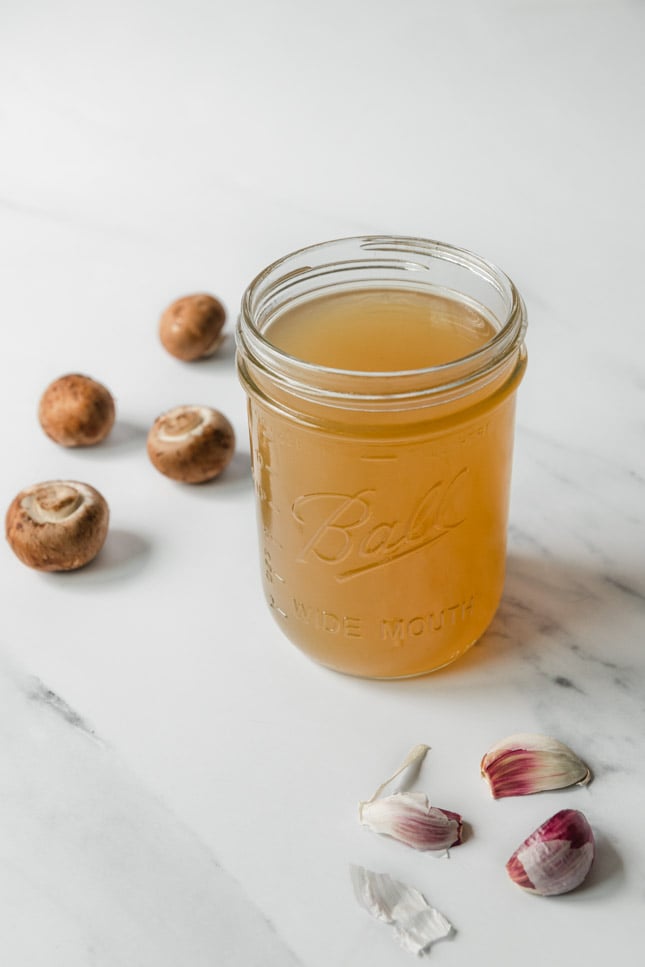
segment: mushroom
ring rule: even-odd
[[[56,442],[67,447],[88,446],[101,442],[109,433],[115,421],[115,407],[113,397],[106,387],[88,376],[77,374],[67,374],[54,381],[47,387],[40,400],[38,415],[41,426],[47,435]]]
[[[208,294],[201,293],[186,296],[178,299],[168,306],[160,318],[159,329],[160,340],[170,354],[184,361],[192,361],[214,354],[222,340],[221,331],[225,323],[226,313],[221,301]]]
[[[207,406],[181,405],[168,411],[157,418],[148,435],[147,442],[147,451],[153,465],[163,474],[177,481],[188,483],[200,483],[217,477],[231,460],[235,447],[235,436],[231,424],[221,412]]]
[[[6,514],[6,537],[12,549],[21,561],[28,566],[43,571],[67,571],[82,567],[95,557],[103,545],[108,531],[109,509],[104,497],[89,484],[58,480],[39,483],[22,490],[13,500]]]

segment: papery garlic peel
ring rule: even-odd
[[[575,784],[585,784],[591,780],[591,772],[586,764],[565,744],[550,736],[528,733],[519,733],[510,736],[495,745],[486,753],[481,762],[481,773],[487,780],[494,798],[525,795],[547,790],[562,788]]]
[[[508,875],[517,885],[530,892],[545,896],[557,895],[569,892],[581,884],[590,870],[595,854],[595,843],[592,829],[583,813],[577,810],[565,809],[555,814],[531,834],[513,854],[506,864]]]
[[[395,938],[404,949],[417,955],[427,952],[431,944],[452,934],[453,927],[443,914],[431,905],[419,891],[385,874],[377,873],[360,866],[350,866],[350,872],[355,895],[358,902],[371,916],[388,924],[393,928]]]

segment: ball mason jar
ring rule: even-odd
[[[236,334],[238,372],[247,396],[252,465],[257,502],[262,579],[269,608],[285,635],[311,658],[338,671],[370,678],[400,678],[428,673],[456,660],[482,636],[496,612],[503,589],[516,390],[526,367],[524,303],[512,282],[497,267],[468,251],[434,241],[393,235],[338,239],[305,248],[276,261],[255,278],[244,295]],[[436,365],[402,371],[331,368],[291,355],[272,343],[271,326],[284,312],[334,293],[359,293],[376,289],[435,293],[476,311],[492,325],[490,339],[467,355]]]

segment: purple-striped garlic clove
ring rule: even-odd
[[[457,813],[431,806],[426,795],[422,793],[403,792],[359,804],[359,818],[361,823],[373,831],[391,837],[420,851],[437,850],[444,850],[462,843],[462,817]]]
[[[524,795],[565,787],[575,784],[583,785],[591,780],[591,772],[585,763],[567,746],[554,738],[538,734],[519,733],[510,736],[495,745],[486,753],[481,762],[481,773],[487,780],[494,798]]]
[[[528,891],[544,896],[558,895],[571,891],[581,884],[590,870],[595,854],[595,843],[592,830],[584,814],[578,810],[566,809],[555,814],[530,835],[513,854],[506,865],[509,877],[519,886]]]

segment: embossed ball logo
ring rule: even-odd
[[[292,515],[303,533],[305,541],[297,559],[300,564],[315,561],[334,567],[337,581],[346,581],[373,570],[387,566],[436,542],[463,524],[465,520],[464,499],[469,468],[463,467],[453,476],[437,480],[416,499],[405,513],[383,514],[376,490],[365,489],[352,494],[329,492],[305,494],[297,498],[292,505]]]

